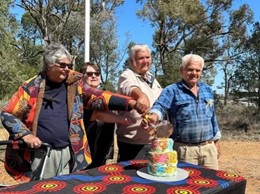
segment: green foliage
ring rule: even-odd
[[[42,58],[44,50],[43,45],[38,45],[33,43],[31,39],[23,39],[23,40],[18,43],[20,43],[19,48],[20,53],[21,63],[28,65],[29,67],[33,67],[40,70],[40,66],[41,68],[43,58]]]
[[[193,53],[201,55],[205,59],[204,78],[208,83],[213,84],[216,73],[216,66],[223,60],[222,56],[229,47],[225,44],[228,36],[233,41],[237,41],[241,42],[245,41],[245,30],[247,25],[252,18],[251,10],[246,5],[242,5],[239,9],[233,11],[232,0],[224,1],[223,0],[205,1],[193,0],[189,1],[175,0],[177,1],[161,0],[139,0],[138,2],[144,5],[142,9],[137,14],[142,18],[148,20],[155,29],[153,43],[159,58],[162,66],[163,74],[167,74],[171,61],[168,56],[170,54],[178,55],[182,56],[189,53]],[[242,43],[238,46],[242,47]]]
[[[11,4],[12,6],[11,1],[3,0],[5,1],[1,1],[0,8],[0,45],[1,43],[0,52],[0,78],[1,76],[0,85],[0,99],[2,100],[7,95],[14,91],[20,80],[20,75],[22,74],[16,72],[16,68],[18,67],[19,69],[19,58],[18,53],[16,49],[13,45],[15,44],[15,34],[17,26],[17,24],[14,18],[9,12],[9,11]]]
[[[94,17],[94,19],[95,23],[91,28],[91,32],[90,36],[92,37],[90,57],[90,61],[92,61],[101,66],[103,75],[102,78],[102,82],[105,83],[107,82],[109,78],[113,78],[116,74],[115,70],[117,63],[119,60],[120,53],[117,51],[118,43],[116,38],[115,25],[115,20],[114,15],[106,12],[102,12],[92,17]]]
[[[251,36],[248,40],[247,44],[245,48],[245,52],[247,52],[244,56],[246,57],[239,63],[238,67],[235,72],[236,77],[233,81],[232,91],[234,95],[238,95],[242,93],[242,92],[247,95],[245,96],[249,98],[254,96],[257,103],[256,103],[259,112],[260,114],[260,26],[258,22],[254,25],[252,36],[251,34]]]
[[[42,41],[42,35],[39,27],[33,17],[31,16],[29,12],[27,12],[23,14],[21,20],[21,28],[19,33],[18,36],[21,40],[23,40],[27,41],[28,39],[34,43],[35,45],[38,41]],[[37,17],[36,15],[35,17]]]
[[[14,61],[16,60],[12,60],[2,65],[1,64],[0,77],[1,77],[0,84],[0,99],[9,98],[18,88],[22,83],[24,81],[35,75],[38,71],[38,68],[27,66],[29,65],[23,65],[18,62]]]
[[[155,69],[155,74],[158,80],[162,87],[166,87],[168,85],[172,84],[172,83],[180,80],[179,66],[181,63],[181,56],[167,53],[169,54],[165,55],[165,62],[163,66],[159,61],[160,60],[155,58],[159,56],[155,54],[153,62],[157,60],[157,64]]]
[[[73,0],[57,1],[48,0],[46,1],[41,0],[39,1],[23,1],[18,5],[24,8],[25,12],[21,19],[22,28],[19,34],[19,38],[21,39],[24,58],[23,57],[25,63],[29,62],[29,64],[38,64],[40,58],[38,57],[41,53],[41,47],[38,45],[49,44],[52,42],[60,42],[65,45],[74,57],[75,59],[75,69],[78,70],[83,66],[84,61],[84,57],[85,13],[85,1],[71,1]],[[116,70],[123,56],[119,50],[116,35],[116,26],[115,9],[125,1],[119,0],[108,0],[103,2],[96,0],[91,0],[91,5],[90,44],[90,61],[99,64],[102,70],[102,81],[105,85],[106,82],[114,83],[117,74]],[[27,61],[32,56],[33,61]]]

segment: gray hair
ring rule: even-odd
[[[132,46],[130,50],[129,63],[129,65],[133,65],[131,64],[135,63],[135,57],[136,53],[140,51],[146,50],[150,53],[148,54],[151,54],[151,52],[148,45],[142,44],[139,44]]]
[[[202,66],[202,70],[204,66],[204,60],[201,56],[194,54],[188,54],[186,55],[182,58],[182,62],[180,66],[180,68],[184,68],[188,65],[189,65],[191,61],[195,62],[193,61],[199,62]]]
[[[54,43],[47,46],[43,57],[43,71],[46,71],[48,67],[52,67],[58,60],[67,57],[71,62],[71,56],[68,50],[61,44],[57,43]]]

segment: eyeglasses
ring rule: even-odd
[[[100,76],[100,72],[86,72],[85,74],[90,77],[94,75],[96,76]]]
[[[64,63],[60,62],[56,62],[56,64],[59,64],[55,66],[57,66],[64,69],[67,67],[68,69],[72,69],[73,65],[74,64]]]

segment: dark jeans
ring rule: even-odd
[[[147,154],[150,150],[151,148],[150,144],[145,144],[147,145],[141,144],[131,144],[125,143],[118,141],[119,154],[118,158],[118,162],[131,160],[134,159],[147,159]]]
[[[91,154],[92,159],[92,163],[87,167],[88,169],[97,167],[105,164],[106,162],[106,157],[109,152],[110,149],[113,142],[114,136],[114,131],[115,125],[116,124],[112,123],[94,122],[88,126],[87,131],[87,136]]]

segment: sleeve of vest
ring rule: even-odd
[[[128,103],[131,98],[127,96],[122,95],[110,92],[111,91],[105,91],[93,88],[87,85],[84,85],[83,90],[84,107],[88,109],[95,110],[117,110],[126,111],[130,110],[130,106],[129,108]]]
[[[24,123],[23,120],[25,120],[28,114],[30,108],[28,106],[26,102],[28,101],[27,95],[21,86],[16,93],[11,97],[7,105],[2,109],[1,116],[1,120],[5,129],[9,132],[10,136],[10,139],[14,139],[12,140],[18,139],[26,135],[31,133]]]

